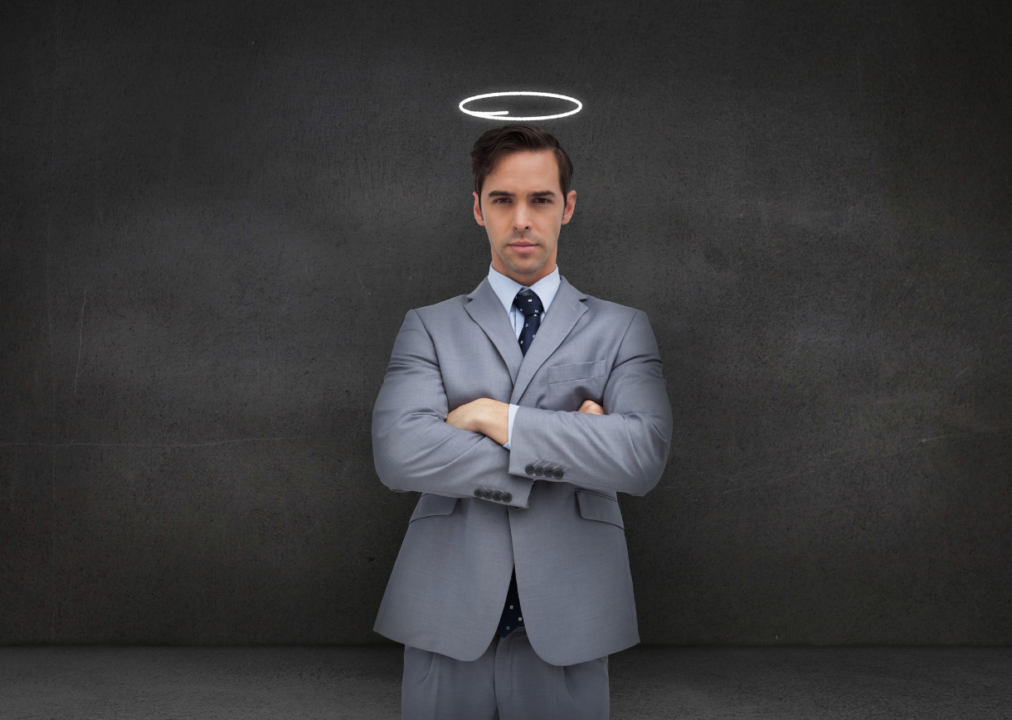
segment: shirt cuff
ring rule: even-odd
[[[511,449],[511,444],[512,430],[516,413],[518,408],[518,406],[514,404],[510,404],[508,410],[508,433],[507,442],[502,446],[507,449]]]

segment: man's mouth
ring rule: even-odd
[[[524,253],[524,254],[532,252],[532,251],[539,246],[535,244],[523,242],[516,243],[511,243],[509,246],[519,253]]]

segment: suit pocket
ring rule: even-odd
[[[547,367],[547,380],[549,384],[591,380],[597,378],[605,379],[607,372],[606,361],[573,363],[551,366]]]
[[[607,363],[603,361],[594,361],[551,366],[547,368],[547,398],[550,410],[575,411],[588,399],[600,403],[602,399],[605,384],[607,380]]]
[[[585,519],[609,523],[624,529],[624,525],[617,499],[609,496],[577,489],[576,494],[580,515]]]
[[[460,498],[444,496],[430,493],[423,493],[418,502],[409,520],[409,523],[417,519],[424,517],[447,515],[451,514],[456,506]]]

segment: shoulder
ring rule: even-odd
[[[622,343],[629,342],[636,345],[641,342],[654,343],[653,332],[647,313],[637,308],[598,298],[584,293],[580,293],[582,302],[587,311],[581,319],[589,329],[593,328],[595,332],[602,332],[611,337],[622,338]]]
[[[638,309],[618,303],[596,297],[580,290],[571,284],[563,276],[559,294],[556,298],[577,299],[587,310],[588,319],[605,319],[611,321],[620,321],[624,319],[628,325],[637,314],[643,314]]]
[[[612,319],[625,318],[631,320],[633,316],[642,311],[635,308],[617,303],[587,295],[583,301],[589,311],[598,316]]]
[[[464,306],[469,302],[469,295],[459,295],[447,299],[440,302],[415,308],[408,311],[408,316],[415,314],[425,325],[443,320],[463,311]]]
[[[616,327],[627,328],[638,318],[642,321],[646,321],[646,314],[637,308],[598,298],[585,293],[581,293],[582,297],[581,301],[587,310],[586,316],[588,321],[596,323],[604,323]]]

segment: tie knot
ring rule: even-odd
[[[543,306],[541,300],[533,290],[525,289],[518,292],[513,303],[524,316],[529,316],[539,314],[543,311]]]

